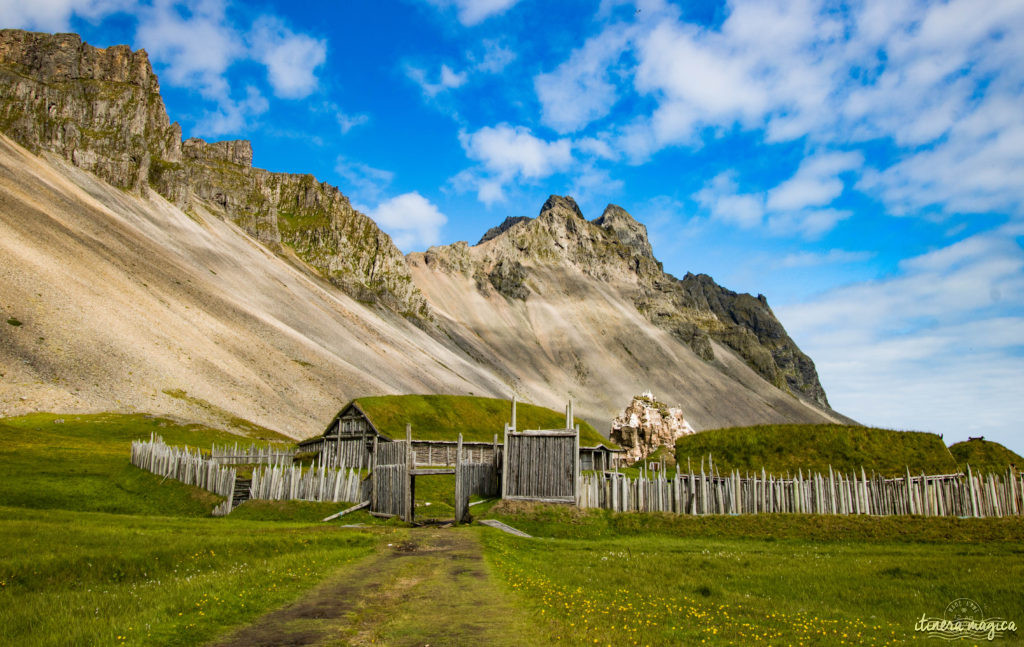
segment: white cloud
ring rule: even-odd
[[[410,251],[414,248],[423,248],[440,242],[440,229],[448,220],[434,204],[417,192],[411,192],[394,197],[379,204],[369,215],[380,227],[390,235],[397,246],[404,251]]]
[[[197,122],[193,130],[195,135],[207,137],[217,137],[223,135],[242,131],[251,120],[267,111],[269,104],[256,88],[249,85],[246,89],[246,98],[237,101],[229,97],[221,98],[216,109],[208,112]]]
[[[440,9],[455,8],[460,23],[465,26],[474,26],[495,15],[503,13],[516,4],[519,0],[426,0],[432,5]]]
[[[583,47],[573,52],[570,58],[550,72],[541,74],[534,78],[534,86],[542,107],[542,122],[561,133],[573,132],[608,114],[617,99],[617,88],[610,78],[610,65],[620,58],[628,36],[625,30],[609,29],[586,42]]]
[[[903,261],[895,277],[855,284],[832,291],[807,303],[775,309],[791,334],[814,359],[835,408],[865,423],[946,433],[947,441],[981,433],[1023,447],[1016,428],[1024,411],[1024,321],[1020,304],[1024,303],[1024,251],[1015,239],[1022,232],[1009,225]]]
[[[173,85],[195,89],[208,99],[226,103],[231,95],[225,74],[229,67],[246,56],[246,48],[239,32],[226,21],[225,3],[217,1],[198,1],[182,4],[169,0],[156,0],[153,5],[139,9],[136,42],[143,46],[154,60],[167,65],[161,77]]]
[[[866,175],[858,189],[878,196],[893,213],[911,214],[923,211],[1024,213],[1024,112],[1018,108],[1024,103],[1024,3],[999,0],[952,0],[932,4],[915,0],[865,0],[845,6],[818,0],[733,0],[726,4],[724,20],[711,26],[689,23],[657,1],[637,12],[612,12],[621,2],[605,0],[599,13],[605,25],[551,73],[535,82],[547,124],[565,132],[588,126],[595,119],[613,115],[601,137],[637,163],[664,148],[677,145],[698,147],[719,136],[741,130],[758,134],[766,144],[806,138],[813,147],[849,149],[880,140],[895,147],[897,163],[877,169],[850,168]],[[601,43],[627,33],[622,50],[599,56]],[[840,185],[833,180],[803,186],[805,197],[816,187],[823,197]],[[641,109],[614,113],[612,106],[626,97]],[[572,92],[582,98],[576,103],[559,99]],[[631,69],[620,61],[637,61]],[[774,198],[784,204],[782,192]]]
[[[816,267],[829,265],[859,263],[869,260],[874,257],[875,253],[864,251],[851,251],[836,249],[832,249],[825,253],[808,252],[800,252],[788,254],[777,263],[780,268],[799,268]]]
[[[513,127],[507,124],[500,124],[493,127],[485,127],[471,133],[461,132],[459,136],[460,143],[469,158],[480,162],[482,169],[464,171],[452,179],[456,188],[462,190],[468,187],[476,187],[479,200],[489,204],[503,199],[502,185],[516,179],[527,180],[541,179],[568,168],[573,160],[571,142],[565,138],[548,142],[535,136],[523,126]]]
[[[6,0],[0,3],[0,23],[6,28],[16,28],[54,32],[70,31],[73,14],[88,21],[96,21],[110,14],[129,9],[133,3],[129,0]]]
[[[863,156],[857,152],[845,153],[825,153],[806,158],[801,163],[795,175],[770,191],[767,197],[767,207],[772,210],[785,211],[802,209],[808,207],[821,207],[829,204],[841,195],[845,184],[837,177],[840,173],[855,170],[863,165]]]
[[[406,63],[404,67],[406,76],[420,86],[425,99],[440,99],[450,90],[465,86],[473,76],[498,74],[516,58],[516,53],[506,47],[499,40],[483,40],[482,51],[466,51],[467,67],[459,71],[446,63],[441,64],[436,74],[429,74],[427,70],[418,65]]]
[[[822,152],[805,158],[793,176],[766,192],[740,192],[735,172],[729,171],[721,173],[710,180],[693,197],[710,215],[713,219],[746,229],[751,229],[765,225],[769,233],[781,236],[797,235],[809,240],[817,239],[834,228],[837,223],[851,216],[853,212],[827,207],[844,191],[844,182],[839,178],[840,174],[859,168],[864,161],[860,153]]]
[[[435,81],[429,81],[426,70],[410,65],[406,66],[406,75],[419,85],[425,97],[432,98],[447,90],[460,87],[466,82],[468,75],[465,71],[456,73],[446,64],[442,64]]]
[[[318,88],[318,80],[314,71],[326,61],[326,41],[303,34],[296,34],[279,19],[273,16],[263,16],[254,22],[250,35],[252,56],[266,66],[269,81],[274,90],[275,95],[282,98],[297,99],[305,98]]]
[[[711,217],[722,222],[749,229],[761,225],[764,214],[764,200],[762,196],[751,194],[739,194],[734,172],[723,172],[716,176],[694,195],[698,203],[710,212]]]
[[[484,127],[472,133],[461,133],[459,139],[468,156],[483,163],[486,168],[501,175],[510,177],[519,176],[527,179],[545,177],[568,166],[572,160],[570,142],[566,140],[546,141],[532,135],[529,129],[521,126],[513,127],[507,124],[500,124],[494,127]]]
[[[833,229],[839,222],[853,216],[852,211],[827,208],[823,209],[815,209],[811,208],[797,211],[777,212],[770,215],[767,220],[769,232],[782,236],[798,235],[808,240],[816,240]]]
[[[502,71],[517,58],[517,54],[498,40],[491,39],[482,41],[483,53],[479,55],[472,52],[468,53],[467,57],[471,62],[474,70],[489,74],[496,74]]]
[[[341,156],[335,162],[335,171],[343,180],[340,185],[344,193],[363,203],[372,203],[380,201],[384,191],[392,181],[394,177],[394,172],[376,168],[360,162],[348,160]],[[368,209],[360,207],[364,211]]]
[[[340,111],[335,112],[335,116],[342,133],[346,134],[353,128],[364,124],[368,122],[369,116],[365,114],[348,115]]]

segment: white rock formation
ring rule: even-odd
[[[632,401],[612,422],[610,439],[626,449],[626,458],[630,463],[645,458],[662,446],[674,448],[677,438],[696,432],[685,419],[680,408],[670,407],[656,400],[649,390],[638,396],[634,396]]]

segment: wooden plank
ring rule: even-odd
[[[415,476],[434,475],[451,475],[456,474],[457,470],[456,468],[414,468],[409,473]]]
[[[370,501],[366,500],[354,506],[348,508],[335,514],[331,515],[327,517],[322,520],[324,522],[330,521],[334,519],[359,510],[367,507],[370,505]]]

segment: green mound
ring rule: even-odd
[[[378,431],[394,439],[404,438],[406,423],[412,424],[413,438],[423,440],[456,440],[460,432],[465,441],[491,442],[497,433],[500,441],[504,426],[510,419],[510,403],[506,400],[473,396],[437,395],[398,395],[360,398],[354,401],[370,419]],[[562,429],[565,424],[565,413],[526,403],[518,403],[517,408],[517,426],[518,430],[535,429]],[[574,422],[580,425],[580,445],[592,446],[602,443],[607,446],[618,447],[604,438],[588,423],[576,417]]]
[[[766,471],[773,474],[827,472],[829,467],[845,472],[864,470],[885,475],[901,475],[909,468],[912,473],[942,474],[959,472],[958,465],[938,435],[920,432],[908,432],[862,427],[834,425],[800,425],[792,424],[732,428],[706,431],[679,439],[676,445],[676,455],[681,469],[685,470],[688,457],[695,470],[699,469],[701,460],[711,454],[715,465],[720,472],[736,469],[742,472]]]
[[[212,443],[233,443],[241,439],[237,436],[196,424],[184,424],[157,417],[135,414],[56,415],[51,414],[34,414],[15,418],[0,419],[0,461],[6,478],[0,479],[0,505],[22,508],[59,509],[127,514],[150,514],[184,516],[207,516],[221,498],[209,492],[160,477],[135,467],[129,462],[131,441],[150,437],[151,433],[161,435],[168,444],[209,448]]]
[[[1004,473],[1010,465],[1014,465],[1018,469],[1024,469],[1024,458],[998,443],[981,439],[975,439],[956,443],[949,447],[950,452],[961,466],[971,465],[972,470],[986,472],[999,472]]]

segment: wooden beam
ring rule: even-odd
[[[370,505],[370,501],[368,500],[348,508],[335,514],[331,515],[327,517],[322,520],[324,522],[330,521],[334,519],[359,510],[367,507]]]

